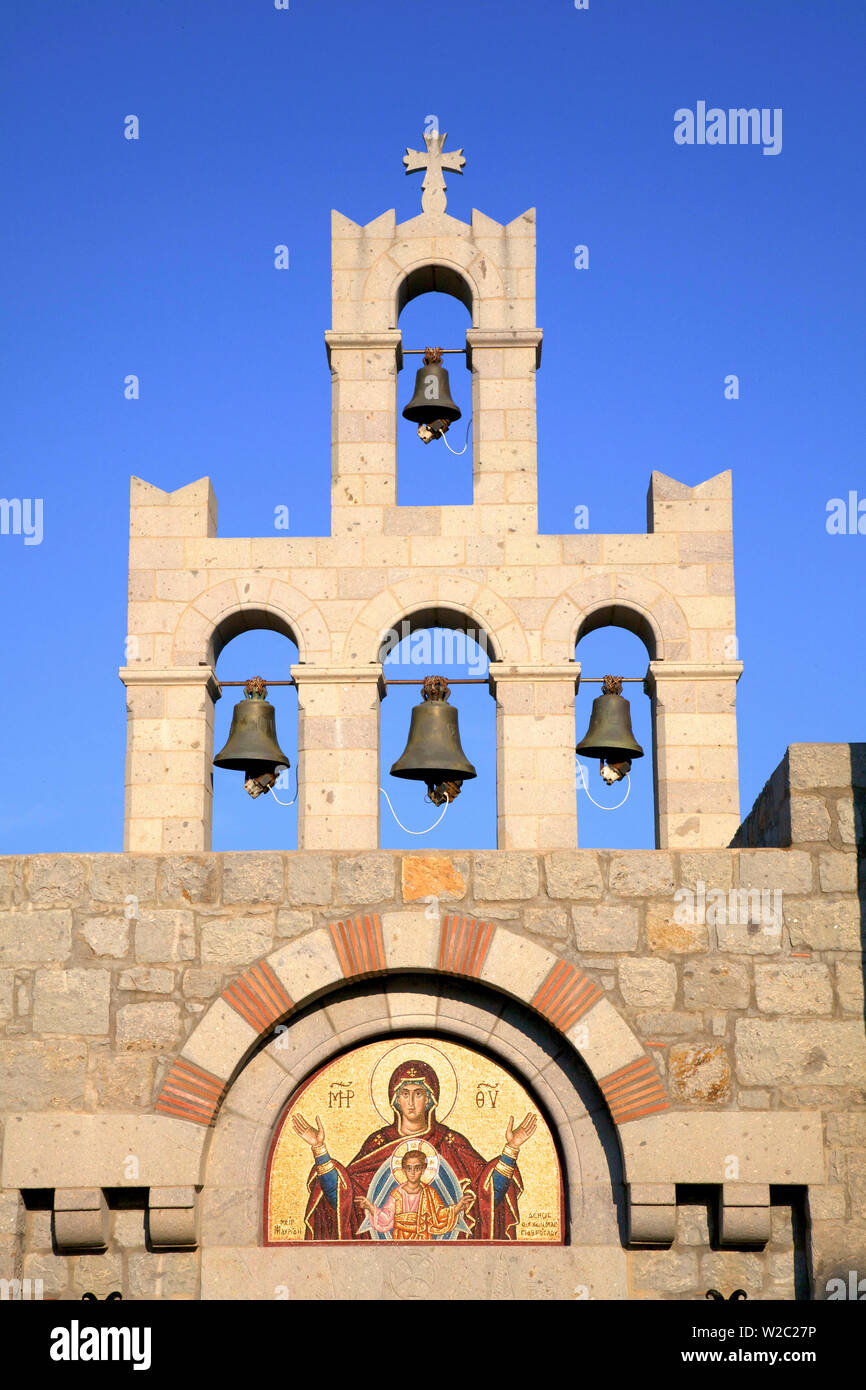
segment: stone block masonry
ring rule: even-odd
[[[403,1001],[388,1027],[419,1019],[454,982],[485,991],[501,1024],[517,1008],[508,1036],[514,1060],[527,1053],[531,1015],[555,1030],[597,1088],[598,1103],[619,1134],[626,1167],[622,1201],[633,1184],[632,1232],[666,1248],[622,1250],[635,1297],[693,1297],[728,1275],[755,1296],[794,1296],[798,1222],[808,1218],[812,1289],[817,1296],[841,1259],[866,1256],[866,1118],[860,898],[855,870],[863,844],[847,843],[838,804],[852,804],[857,788],[840,780],[845,754],[834,748],[809,753],[809,777],[832,776],[833,784],[802,789],[828,812],[827,838],[782,848],[635,851],[282,853],[47,855],[0,859],[0,953],[0,1121],[2,1141],[0,1253],[17,1276],[44,1277],[69,1294],[83,1276],[76,1261],[101,1259],[106,1280],[132,1297],[156,1288],[143,1233],[131,1229],[147,1213],[104,1209],[97,1195],[124,1187],[157,1192],[153,1229],[181,1232],[185,1247],[162,1257],[164,1297],[218,1296],[231,1286],[230,1255],[209,1254],[209,1212],[225,1211],[207,1162],[206,1134],[238,1134],[220,1162],[243,1196],[238,1212],[256,1208],[262,1180],[231,1098],[257,1055],[257,1037],[283,1015],[297,1070],[348,1045],[365,1010],[339,1013],[335,1003],[357,979],[393,975]],[[55,1189],[81,1226],[98,1232],[107,1254],[53,1254],[20,1192]],[[702,1201],[724,1237],[754,1242],[718,1252],[695,1242]],[[779,923],[760,918],[760,891],[780,890],[783,908]],[[676,1185],[690,1184],[700,1200],[685,1209],[668,1199]],[[312,1027],[315,1052],[290,1042]],[[420,994],[399,984],[408,974],[426,982]],[[860,747],[852,746],[846,764],[859,767]],[[647,1097],[635,1113],[631,1094]]]

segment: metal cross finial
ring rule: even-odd
[[[407,174],[424,169],[425,175],[422,186],[422,211],[426,213],[444,212],[446,208],[446,186],[443,174],[445,170],[461,174],[466,161],[461,149],[443,153],[447,132],[424,133],[426,152],[408,149],[403,159]]]

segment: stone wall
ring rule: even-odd
[[[839,848],[862,847],[866,839],[866,743],[836,745],[791,745],[768,781],[731,843],[733,847],[788,846],[795,844],[819,844]],[[822,887],[831,887],[822,880]]]
[[[490,1022],[473,1021],[467,1035],[493,1049],[512,1028],[503,1056],[518,1059],[546,1032],[583,1076],[623,1163],[609,1172],[618,1225],[583,1231],[570,1254],[550,1254],[537,1296],[564,1296],[562,1280],[585,1281],[593,1296],[684,1298],[730,1284],[759,1297],[802,1294],[811,1275],[817,1295],[842,1266],[866,1272],[866,1052],[855,792],[841,777],[844,760],[861,770],[864,745],[789,750],[793,794],[811,802],[810,842],[787,849],[524,852],[45,855],[0,859],[0,1123],[2,1130],[0,1276],[44,1278],[46,1296],[119,1286],[131,1297],[231,1294],[236,1237],[207,1222],[238,1188],[255,1211],[265,1182],[256,1149],[218,1149],[251,1119],[242,1097],[256,1066],[280,1065],[285,1099],[310,1068],[357,1036],[365,1009],[349,1002],[368,975],[385,977],[382,1029],[400,1028],[393,991],[414,994],[413,1016],[460,1029],[460,1010],[442,1001],[463,998],[469,977]],[[315,1050],[292,1053],[291,1067],[273,1049],[273,1025],[259,1036],[230,1009],[232,981],[267,960],[293,1005],[285,1014],[290,1040],[314,1026]],[[338,962],[330,924],[367,917],[381,922],[381,959]],[[170,1098],[183,1065],[211,1076],[215,1097],[212,1124],[194,1124]],[[455,919],[469,925],[493,923],[494,945],[479,970],[443,947]],[[589,1011],[568,1027],[545,1000],[544,986],[558,971],[583,984]],[[260,1250],[255,1218],[241,1247],[256,1264],[259,1293],[281,1283],[274,1270],[300,1267],[284,1251]],[[655,1106],[618,1111],[615,1077],[637,1066],[649,1079]],[[186,1203],[181,1245],[196,1245],[194,1207],[207,1218],[199,1251],[153,1236],[167,1207]],[[50,1253],[53,1222],[105,1236],[107,1254],[63,1242],[64,1254]],[[540,1063],[525,1074],[530,1090],[569,1111],[567,1083],[552,1083]],[[357,1250],[330,1255],[327,1276],[337,1290]],[[519,1253],[508,1253],[509,1287],[524,1288]],[[271,1109],[258,1115],[259,1144],[276,1117]]]

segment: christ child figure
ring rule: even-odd
[[[468,1211],[475,1198],[469,1193],[454,1205],[446,1205],[432,1186],[423,1183],[422,1179],[428,1163],[427,1155],[417,1149],[410,1149],[403,1156],[400,1164],[405,1180],[393,1189],[382,1206],[378,1207],[365,1197],[356,1198],[357,1204],[365,1209],[372,1228],[384,1234],[392,1233],[392,1239],[399,1241],[416,1240],[425,1242],[453,1231],[463,1211]]]

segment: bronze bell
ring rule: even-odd
[[[278,770],[290,767],[290,761],[279,746],[276,736],[274,707],[266,700],[267,688],[262,678],[256,677],[246,682],[244,687],[245,697],[234,708],[230,732],[225,747],[213,758],[214,766],[231,770],[239,770],[245,773],[245,789],[254,799],[275,785]]]
[[[448,372],[441,364],[441,348],[426,348],[424,355],[424,365],[417,371],[414,395],[402,412],[403,417],[420,425],[439,427],[440,431],[447,430],[449,424],[461,418],[461,411],[451,397]]]
[[[634,738],[631,723],[629,702],[621,696],[622,678],[607,675],[602,682],[603,693],[594,700],[588,732],[576,747],[576,752],[605,761],[612,765],[629,761],[644,756],[644,751]]]
[[[459,793],[463,781],[477,777],[476,769],[466,758],[460,742],[457,710],[446,703],[450,694],[447,679],[439,676],[425,678],[422,684],[422,703],[412,709],[410,728],[406,748],[401,756],[390,769],[391,775],[402,779],[422,781],[427,784],[428,797],[436,806],[452,801]]]

